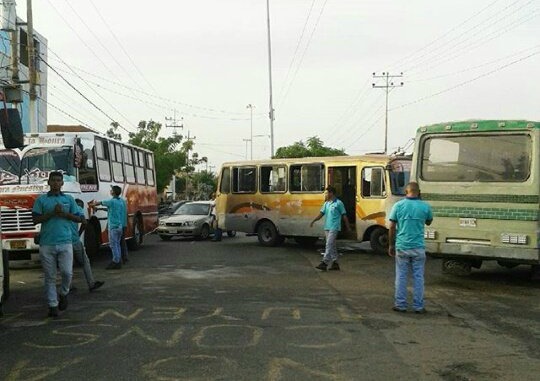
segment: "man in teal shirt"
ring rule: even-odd
[[[118,186],[111,186],[111,194],[112,198],[110,200],[100,201],[96,202],[96,201],[89,203],[92,206],[102,205],[108,207],[108,224],[109,242],[112,253],[112,262],[105,268],[109,270],[121,269],[121,245],[122,233],[126,224],[127,209],[125,201],[120,196],[123,190]]]
[[[49,317],[58,317],[58,310],[66,310],[68,303],[67,296],[69,292],[72,276],[73,259],[72,242],[72,223],[80,223],[83,219],[78,214],[78,209],[74,198],[60,191],[63,185],[63,174],[59,172],[51,172],[47,181],[51,191],[38,197],[33,205],[33,224],[41,224],[39,243],[40,260],[44,271],[44,284],[49,310]],[[57,293],[56,284],[57,264],[60,270],[62,280],[60,292]]]
[[[341,226],[342,220],[345,225],[348,232],[350,227],[345,207],[342,201],[335,196],[336,190],[333,186],[328,186],[325,195],[325,202],[322,207],[318,216],[311,222],[310,227],[313,227],[313,224],[324,216],[325,216],[324,230],[325,230],[326,242],[325,253],[322,261],[316,268],[323,271],[332,270],[339,270],[337,246],[336,242],[337,236],[341,230]]]
[[[406,198],[394,204],[389,217],[390,222],[389,231],[389,255],[395,258],[395,300],[393,310],[399,312],[407,312],[407,281],[409,269],[411,267],[414,282],[413,291],[413,308],[416,313],[425,313],[424,300],[424,268],[426,259],[424,237],[424,225],[430,225],[433,219],[432,211],[430,205],[420,199],[420,190],[417,182],[410,182],[406,188]]]

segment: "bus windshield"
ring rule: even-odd
[[[531,138],[526,134],[518,135],[505,134],[501,135],[451,136],[431,137],[424,142],[422,151],[421,178],[426,181],[455,182],[524,182],[529,178],[531,161],[532,145]]]
[[[50,147],[32,148],[26,152],[21,160],[20,156],[15,150],[7,149],[0,150],[0,185],[25,184],[34,184],[47,182],[50,172],[57,171],[63,173],[65,182],[76,181],[75,170],[73,163],[73,151],[72,147],[67,146],[63,147]]]
[[[402,196],[406,195],[405,189],[410,180],[411,162],[410,160],[394,160],[390,165],[390,176],[391,190],[393,195]]]

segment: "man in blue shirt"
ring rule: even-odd
[[[345,207],[342,201],[336,198],[336,189],[332,186],[326,187],[325,202],[322,207],[318,216],[311,222],[310,227],[313,227],[314,223],[325,216],[324,228],[326,237],[326,242],[325,253],[322,261],[316,268],[323,271],[332,270],[340,270],[338,262],[338,256],[336,240],[339,232],[341,231],[341,221],[345,224],[347,232],[350,228]]]
[[[109,242],[112,253],[112,262],[105,268],[109,270],[116,269],[121,269],[121,240],[123,231],[126,224],[127,212],[126,202],[120,197],[122,190],[119,186],[111,186],[111,194],[112,198],[110,200],[100,201],[94,201],[89,204],[92,206],[102,205],[108,207],[108,224]]]
[[[392,209],[389,218],[390,222],[389,231],[389,255],[395,258],[395,301],[393,310],[399,312],[407,312],[407,281],[409,268],[412,268],[412,272],[414,284],[413,291],[413,308],[416,313],[427,313],[424,304],[424,268],[426,259],[424,237],[424,225],[431,225],[433,217],[430,205],[420,199],[420,190],[417,182],[410,182],[406,188],[406,197],[395,204]]]
[[[78,208],[72,196],[62,193],[63,177],[62,172],[51,172],[47,181],[51,191],[38,197],[34,203],[33,212],[33,224],[41,224],[39,254],[44,273],[44,284],[49,310],[49,317],[58,317],[58,310],[66,310],[68,302],[67,297],[71,283],[73,262],[72,239],[72,223],[80,223],[83,219],[78,214]],[[56,287],[57,263],[60,270],[62,279],[60,292],[58,294]]]

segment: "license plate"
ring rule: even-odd
[[[476,218],[460,218],[459,221],[459,225],[462,227],[475,227],[477,226],[476,222]]]
[[[10,248],[13,249],[26,249],[26,241],[24,240],[16,240],[10,242]]]

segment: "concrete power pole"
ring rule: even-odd
[[[190,200],[189,199],[189,195],[188,191],[191,187],[190,175],[189,170],[188,170],[186,174],[186,199]],[[186,166],[189,167],[190,161],[190,150],[188,147],[187,153]],[[187,142],[195,140],[196,138],[195,136],[191,137],[190,135],[190,131],[188,129]]]
[[[385,90],[385,134],[384,153],[387,154],[388,152],[388,104],[389,92],[395,88],[404,86],[403,82],[396,83],[392,82],[393,78],[403,78],[403,72],[398,75],[392,75],[388,72],[383,72],[382,75],[378,75],[375,73],[373,73],[373,79],[384,79],[385,81],[383,85],[377,85],[376,83],[372,83],[372,88],[381,88]]]
[[[165,124],[166,129],[167,128],[174,128],[173,135],[177,136],[177,128],[179,128],[183,129],[183,118],[180,119],[181,124],[178,124],[178,121],[176,117],[176,108],[174,111],[174,116],[172,117],[165,117],[166,122],[171,122],[171,124]],[[172,199],[174,200],[176,196],[176,174],[173,174],[172,177],[171,181],[172,193]]]
[[[29,79],[29,96],[30,100],[29,107],[29,115],[30,131],[34,133],[38,132],[37,119],[37,99],[36,84],[37,80],[36,69],[36,59],[34,43],[33,21],[32,4],[32,0],[27,0],[27,41],[28,57]]]
[[[271,147],[271,159],[274,155],[274,115],[273,101],[272,78],[272,70],[271,47],[271,41],[270,18],[270,7],[269,0],[267,0],[267,30],[268,52],[269,76],[269,111],[270,125]]]
[[[249,109],[250,109],[250,160],[253,160],[253,109],[256,107],[251,104],[249,104],[245,107]],[[247,160],[247,156],[246,154],[246,158]]]

